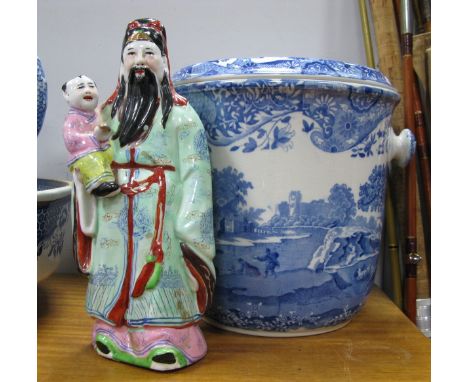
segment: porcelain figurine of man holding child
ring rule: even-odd
[[[213,234],[211,172],[205,132],[198,116],[186,100],[175,92],[171,80],[165,27],[155,19],[138,19],[128,24],[122,47],[120,73],[116,91],[98,110],[95,122],[91,108],[84,111],[73,105],[73,89],[80,91],[88,87],[95,92],[94,82],[84,76],[71,80],[65,85],[64,92],[69,96],[73,114],[84,118],[91,135],[81,157],[86,158],[93,153],[100,152],[94,163],[109,161],[111,173],[108,178],[105,163],[91,168],[99,179],[91,186],[81,173],[82,169],[76,165],[72,168],[76,191],[76,256],[81,271],[89,275],[86,306],[89,314],[95,318],[93,345],[100,356],[156,370],[173,370],[187,366],[205,357],[207,346],[198,324],[212,299],[215,277],[213,258],[215,252]],[[110,142],[105,141],[106,125],[110,130]],[[110,190],[115,181],[116,190],[99,192],[99,187]]]

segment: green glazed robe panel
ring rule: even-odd
[[[211,176],[208,148],[202,123],[190,105],[173,107],[164,130],[161,123],[162,112],[158,110],[150,134],[135,150],[135,162],[144,165],[154,165],[174,166],[176,171],[165,170],[166,192],[165,215],[163,219],[163,246],[164,258],[160,280],[154,289],[146,289],[141,297],[131,298],[125,317],[129,326],[153,325],[158,326],[183,326],[199,320],[201,316],[197,304],[197,283],[190,273],[184,261],[180,244],[185,243],[205,262],[214,274],[213,258],[215,253],[213,234]],[[87,295],[87,309],[89,314],[112,324],[108,316],[119,297],[128,263],[128,197],[122,193],[112,197],[97,199],[97,225],[96,234],[92,241],[92,257]],[[149,254],[155,228],[155,216],[158,199],[159,185],[154,182],[149,189],[134,196],[133,209],[134,228],[133,243],[133,261],[130,279],[130,295]],[[113,143],[115,163],[126,163],[130,162],[130,149],[121,147],[116,139]],[[121,185],[129,182],[130,169],[118,169],[117,181]],[[153,172],[146,169],[136,169],[135,178],[140,181],[146,179]],[[115,118],[109,125],[115,131],[119,123]]]

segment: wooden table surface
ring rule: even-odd
[[[187,368],[175,372],[161,373],[108,360],[97,355],[91,345],[92,320],[85,312],[85,302],[86,278],[78,275],[55,275],[38,285],[38,364],[38,381],[59,381],[63,382],[82,381],[151,381],[155,380],[174,381],[330,381],[413,381],[430,381],[430,343],[387,297],[375,287],[361,312],[345,327],[337,331],[316,336],[289,338],[271,338],[248,336],[220,330],[206,324],[202,325],[208,345],[208,354],[203,360]]]

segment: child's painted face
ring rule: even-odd
[[[93,80],[85,76],[79,76],[67,82],[66,88],[64,96],[70,106],[88,112],[93,112],[97,106],[99,97],[97,89]]]

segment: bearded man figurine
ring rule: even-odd
[[[206,343],[198,324],[212,299],[215,277],[213,262],[214,252],[211,176],[208,148],[202,123],[196,113],[186,100],[175,92],[171,80],[165,28],[159,21],[151,19],[138,19],[128,24],[122,46],[120,74],[116,92],[99,108],[102,121],[112,130],[113,170],[121,193],[101,199],[82,191],[79,179],[75,178],[76,192],[75,252],[80,270],[89,275],[86,304],[88,313],[96,319],[93,334],[93,345],[100,356],[156,370],[173,370],[187,366],[201,359],[206,353]]]

